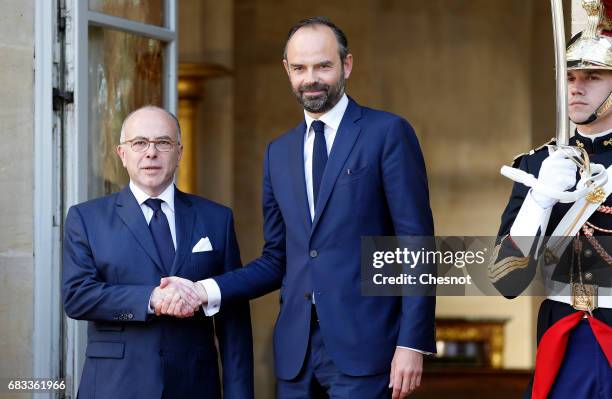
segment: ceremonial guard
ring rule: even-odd
[[[541,277],[547,296],[539,310],[537,326],[538,346],[534,376],[525,397],[536,399],[612,399],[612,194],[612,51],[612,1],[584,0],[583,4],[588,16],[588,27],[572,39],[567,47],[566,64],[561,63],[563,75],[567,74],[567,87],[558,91],[561,106],[561,131],[568,116],[577,126],[574,136],[567,141],[558,130],[557,139],[516,158],[511,168],[504,167],[501,172],[516,181],[502,218],[498,245],[489,272],[490,280],[504,296],[513,297],[522,294],[537,275]]]

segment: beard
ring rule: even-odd
[[[315,83],[307,85],[301,85],[298,89],[293,91],[298,101],[303,107],[308,112],[319,114],[327,112],[336,105],[344,93],[346,81],[344,77],[344,71],[342,71],[338,82],[334,85],[330,85],[322,83]],[[323,93],[313,96],[306,96],[304,91],[320,91]]]

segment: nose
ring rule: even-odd
[[[156,158],[157,156],[157,150],[154,143],[149,143],[149,147],[147,149],[145,153],[145,156],[148,158]]]
[[[304,79],[305,84],[309,85],[313,84],[317,82],[317,77],[314,68],[308,68],[308,69],[306,72]]]
[[[568,82],[568,90],[570,95],[584,95],[585,93],[585,87],[584,82],[580,79],[577,78],[572,81]]]

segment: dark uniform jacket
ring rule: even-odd
[[[510,230],[528,192],[529,188],[520,183],[515,183],[508,203],[502,216],[500,229],[498,234],[499,242],[497,260],[490,266],[490,275],[496,275],[492,280],[497,289],[506,297],[515,297],[527,287],[535,276],[537,271],[537,263],[534,256],[535,250],[535,242],[530,257],[525,257],[509,236]],[[595,284],[601,287],[612,287],[612,267],[585,238],[581,230],[581,241],[582,247],[578,253],[573,244],[569,244],[561,258],[557,263],[552,274],[553,280],[568,284],[572,278],[575,283],[581,278],[585,284]],[[592,141],[577,134],[570,139],[570,145],[584,148],[589,155],[591,163],[598,163],[607,168],[612,164],[612,133]],[[548,299],[541,304],[538,316],[537,336],[539,341],[545,331],[558,320],[576,311],[568,304]],[[545,145],[516,158],[513,165],[537,177],[542,163],[549,155],[548,147]],[[552,210],[545,234],[549,237],[563,217],[573,204],[557,203]],[[595,211],[588,220],[592,224],[607,230],[612,230],[612,215]],[[594,237],[602,248],[612,256],[612,235],[594,230]],[[596,318],[612,326],[612,309],[597,308],[593,313]],[[612,196],[608,196],[603,205],[612,206]],[[579,275],[577,264],[580,255],[582,277]]]

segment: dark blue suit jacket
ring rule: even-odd
[[[150,294],[165,273],[142,211],[130,189],[126,187],[121,192],[70,207],[65,226],[63,276],[63,298],[65,310],[69,318],[89,320],[86,359],[79,389],[79,398],[159,398],[163,395],[167,398],[220,398],[220,389],[215,332],[218,339],[223,369],[224,398],[253,398],[252,338],[248,302],[235,302],[212,319],[201,314],[185,319],[147,315]],[[177,252],[170,275],[179,276],[193,281],[202,279],[240,267],[241,263],[230,209],[196,196],[175,190],[175,217],[177,241]],[[203,237],[209,237],[214,251],[192,253],[193,246]]]
[[[311,313],[310,293],[314,291],[321,332],[327,351],[342,372],[354,376],[370,375],[387,372],[397,345],[435,352],[434,323],[435,297],[366,297],[361,295],[360,272],[360,237],[371,235],[433,235],[433,222],[429,203],[427,179],[422,154],[412,127],[403,119],[395,115],[359,106],[351,99],[338,129],[323,176],[314,221],[310,219],[304,174],[303,148],[306,124],[302,123],[271,143],[265,155],[263,185],[264,234],[265,242],[262,256],[240,270],[215,277],[222,294],[222,307],[233,301],[256,297],[280,288],[280,310],[274,334],[275,368],[277,376],[282,379],[292,379],[300,371],[308,345]]]

